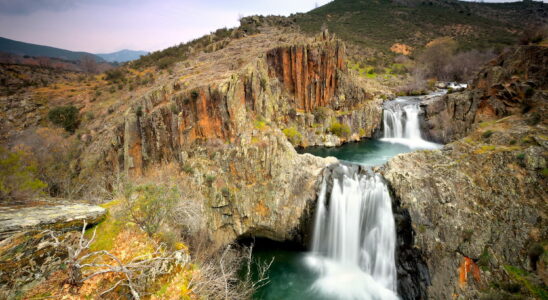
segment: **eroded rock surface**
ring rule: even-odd
[[[510,281],[504,266],[512,266],[532,272],[538,268],[529,255],[530,249],[546,242],[548,238],[548,202],[548,185],[546,167],[548,149],[546,144],[547,128],[546,120],[534,126],[528,125],[528,115],[510,117],[474,133],[465,139],[449,144],[440,151],[423,151],[400,155],[389,161],[383,172],[393,189],[403,208],[409,211],[416,237],[416,243],[426,259],[432,280],[428,296],[433,299],[444,299],[456,295],[463,295],[468,298],[477,298],[481,290],[485,290],[494,283]],[[494,132],[488,136],[484,134],[487,130]]]
[[[241,236],[260,236],[279,241],[288,240],[303,240],[301,226],[310,213],[311,204],[315,199],[315,183],[322,168],[335,161],[306,155],[298,155],[289,140],[295,145],[338,145],[348,140],[371,136],[380,123],[382,112],[379,100],[372,99],[361,84],[344,69],[344,44],[325,33],[322,37],[310,38],[265,29],[262,33],[240,40],[233,41],[217,52],[199,54],[174,70],[177,79],[132,102],[130,109],[116,119],[112,130],[106,131],[85,150],[83,174],[100,169],[112,174],[123,172],[132,177],[148,176],[162,165],[178,165],[177,174],[194,169],[186,175],[192,177],[194,190],[200,192],[207,220],[211,238],[219,244],[226,244]],[[349,130],[336,135],[328,131],[333,123],[344,124]]]
[[[16,207],[12,208],[8,207],[0,207],[0,240],[16,233],[32,230],[46,229],[67,230],[81,228],[84,221],[88,224],[95,224],[102,220],[106,213],[105,209],[99,206],[83,204],[73,204],[71,205],[39,206],[22,208]]]
[[[537,106],[548,98],[546,91],[548,87],[548,51],[546,47],[540,46],[521,46],[509,50],[491,62],[480,71],[466,91],[433,98],[423,103],[425,115],[427,133],[431,140],[442,143],[447,143],[463,137],[469,133],[481,122],[495,120],[509,115],[528,112],[531,108]]]

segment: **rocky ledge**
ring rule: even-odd
[[[68,230],[80,228],[85,220],[89,224],[95,224],[102,220],[106,213],[105,209],[98,206],[83,204],[73,204],[71,205],[65,205],[43,206],[19,208],[8,207],[0,208],[0,240],[4,239],[13,234],[29,230],[48,228],[62,230]]]
[[[504,288],[515,282],[521,282],[520,292],[529,296],[538,296],[547,282],[546,272],[548,229],[547,204],[548,170],[546,165],[548,149],[546,121],[531,126],[531,114],[521,116],[513,116],[490,124],[463,139],[448,145],[441,151],[422,151],[400,155],[389,161],[383,172],[402,208],[408,210],[415,235],[415,244],[426,259],[431,276],[430,299],[448,299],[454,294],[468,299],[476,299],[486,293],[509,296]]]

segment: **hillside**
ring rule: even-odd
[[[147,51],[138,51],[126,49],[111,53],[95,54],[98,56],[102,58],[108,62],[125,62],[134,60],[139,59],[141,56],[149,54],[148,53]]]
[[[76,52],[58,48],[22,42],[0,37],[0,52],[9,53],[18,55],[22,56],[45,57],[50,57],[65,60],[77,61],[82,59],[82,57],[87,56],[94,58],[96,62],[104,62],[104,59],[94,54],[86,52]]]
[[[466,2],[447,0],[369,0],[365,1],[343,0],[337,0],[304,14],[298,14],[294,16],[296,21],[305,32],[314,33],[320,31],[324,24],[331,31],[344,40],[372,50],[388,53],[391,46],[398,42],[419,49],[433,39],[444,36],[451,36],[457,40],[461,49],[471,49],[500,48],[515,44],[524,30],[531,26],[542,24],[546,25],[548,18],[548,4],[540,2],[489,3]]]

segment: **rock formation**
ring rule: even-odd
[[[72,230],[81,228],[84,221],[91,225],[96,224],[102,220],[106,213],[105,209],[98,206],[83,204],[71,204],[69,205],[61,205],[28,207],[23,208],[15,207],[12,208],[8,207],[0,208],[0,240],[16,233],[32,230],[46,229],[65,230]]]
[[[432,299],[444,299],[452,297],[478,298],[483,294],[511,297],[506,282],[513,280],[523,282],[522,292],[540,297],[543,283],[533,278],[544,278],[545,267],[539,263],[548,234],[547,197],[548,125],[546,121],[546,80],[545,71],[547,50],[536,47],[521,47],[502,56],[480,74],[469,91],[440,98],[426,106],[427,118],[438,129],[432,134],[442,140],[458,138],[470,132],[465,138],[446,145],[441,151],[422,151],[399,155],[390,160],[382,170],[403,210],[408,211],[415,236],[416,245],[426,260],[431,278],[428,297]],[[526,91],[528,86],[541,87],[532,93]],[[523,67],[524,72],[516,74],[517,66]],[[432,116],[433,111],[440,112]]]
[[[123,116],[116,118],[113,129],[106,131],[87,148],[84,157],[83,174],[89,174],[99,168],[112,174],[123,172],[132,177],[148,176],[153,170],[169,163],[199,171],[190,175],[205,199],[203,203],[211,238],[220,244],[228,243],[241,236],[257,236],[280,240],[302,240],[301,220],[308,217],[310,205],[315,199],[315,182],[321,169],[334,161],[306,155],[298,155],[281,129],[293,127],[302,138],[301,144],[339,144],[346,140],[371,136],[380,123],[381,117],[380,100],[372,101],[357,81],[344,70],[344,44],[328,36],[314,39],[295,38],[288,43],[270,43],[279,39],[286,39],[287,35],[269,33],[250,37],[244,42],[236,40],[216,52],[199,54],[195,59],[175,70],[178,78],[133,102]],[[326,131],[333,122],[345,123],[351,129],[346,137],[338,137]],[[238,58],[238,65],[234,65],[235,58],[230,54],[249,44],[256,45],[247,55]],[[193,64],[200,64],[199,73],[194,69]],[[317,108],[323,108],[324,114],[317,114]]]
[[[491,62],[482,69],[465,92],[450,94],[432,99],[424,103],[427,132],[434,141],[446,143],[465,136],[479,123],[483,121],[492,121],[512,114],[528,112],[532,107],[536,107],[541,102],[546,101],[545,91],[548,86],[548,71],[545,67],[548,63],[548,56],[545,46],[522,46],[509,50]]]

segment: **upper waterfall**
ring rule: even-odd
[[[419,116],[421,112],[419,98],[402,97],[386,103],[384,107],[383,116],[383,125],[384,129],[382,141],[393,143],[397,143],[405,145],[413,149],[433,149],[440,148],[441,145],[424,140],[421,133]]]

